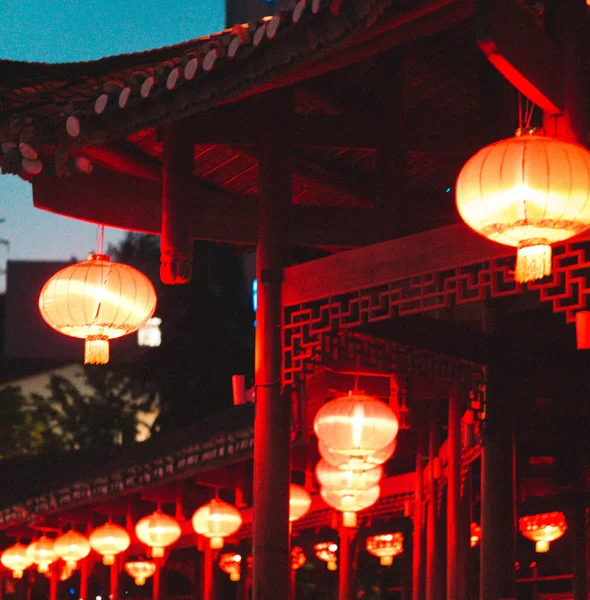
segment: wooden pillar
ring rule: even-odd
[[[441,544],[444,543],[440,531],[437,515],[438,509],[438,482],[434,468],[437,461],[439,441],[438,430],[438,423],[434,417],[430,421],[429,438],[429,447],[428,494],[427,517],[426,550],[426,600],[444,600],[444,590],[441,557]]]
[[[215,571],[215,550],[211,548],[209,543],[207,543],[204,550],[203,571],[203,600],[216,600],[217,596],[216,592]]]
[[[446,600],[463,600],[464,596],[460,596],[459,569],[460,553],[459,549],[460,541],[459,536],[461,516],[460,504],[461,488],[461,403],[460,392],[456,387],[452,387],[449,392],[448,427],[448,464],[447,495],[447,591]]]
[[[156,570],[153,576],[152,587],[152,600],[162,600],[161,580],[163,564],[163,560],[160,558],[155,558],[154,561],[156,566]]]
[[[291,203],[292,175],[287,144],[289,125],[293,111],[293,96],[291,90],[281,90],[258,97],[259,125],[267,140],[259,148],[258,168],[259,228],[256,258],[256,271],[258,283],[258,301],[255,358],[255,376],[256,404],[254,434],[253,521],[253,600],[272,600],[289,597],[290,589],[289,507],[290,463],[290,394],[282,393],[281,382],[281,286],[282,272],[286,259],[287,222]]]
[[[470,565],[471,561],[470,545],[471,529],[471,467],[468,467],[461,489],[459,515],[458,538],[457,555],[458,553],[458,598],[463,599],[469,599],[471,596],[471,569]]]
[[[412,584],[413,566],[413,539],[412,522],[409,518],[404,520],[404,524],[402,528],[404,539],[404,550],[401,556],[402,565],[401,566],[401,600],[412,600],[412,593],[413,588]]]
[[[194,187],[194,144],[191,136],[186,134],[181,122],[171,122],[164,126],[162,162],[162,224],[161,247],[161,264],[160,275],[163,282],[169,284],[178,284],[187,283],[192,278],[192,254],[193,242],[190,215],[193,209],[192,202],[198,202],[199,198],[191,198],[187,191]]]
[[[110,591],[109,600],[119,600],[119,592],[118,588],[119,578],[119,555],[115,556],[114,564],[110,566]]]
[[[88,558],[84,558],[80,563],[80,587],[79,600],[88,600],[88,579],[89,571]]]
[[[481,491],[481,524],[482,530],[480,576],[480,600],[495,600],[515,597],[515,569],[516,513],[515,493],[516,485],[515,455],[512,412],[511,407],[513,401],[508,383],[511,379],[510,374],[504,373],[496,368],[488,368],[486,374],[486,415],[483,432]]]
[[[291,569],[291,589],[290,600],[295,600],[296,596],[296,576],[297,570],[295,569]]]
[[[50,570],[50,591],[49,600],[58,600],[58,589],[59,577],[57,565],[58,564],[54,563],[49,566]]]
[[[588,600],[588,565],[586,519],[586,499],[587,495],[586,484],[587,474],[585,460],[587,449],[587,445],[581,444],[578,448],[578,455],[581,459],[577,461],[575,476],[573,500],[573,506],[571,511],[573,536],[573,600]]]
[[[418,436],[416,462],[415,501],[413,520],[413,562],[412,566],[413,578],[412,600],[425,600],[425,578],[424,543],[425,539],[424,532],[425,511],[423,477],[424,477],[424,461],[426,453],[425,448],[425,432],[419,429]]]
[[[355,530],[341,525],[339,531],[340,542],[339,553],[339,567],[338,569],[339,577],[338,600],[352,600],[356,597],[355,580],[353,569],[353,543],[355,534]]]

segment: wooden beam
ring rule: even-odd
[[[489,60],[515,87],[544,110],[553,115],[562,113],[564,108],[563,53],[536,22],[533,16],[523,5],[513,0],[476,0],[476,32],[478,44]]]
[[[77,151],[77,153],[87,157],[98,165],[118,172],[153,181],[161,181],[161,165],[159,161],[143,154],[136,149],[131,143],[121,141],[101,146],[86,146]]]
[[[41,174],[33,179],[33,200],[36,207],[73,218],[123,229],[161,235],[161,183],[96,168],[91,176],[80,175],[57,179]],[[195,177],[192,186],[187,186],[185,193],[190,199],[193,238],[240,244],[254,244],[257,237],[257,218],[256,197],[232,195],[203,187]],[[372,210],[368,209],[292,206],[291,211],[289,237],[290,243],[295,246],[314,246],[355,247],[372,243],[376,240]]]

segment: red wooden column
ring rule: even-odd
[[[461,421],[460,392],[456,387],[452,387],[449,392],[448,427],[448,469],[447,494],[447,600],[462,600],[460,593],[460,571],[459,567],[460,551],[460,541],[459,537],[461,516],[460,504],[461,486]]]
[[[413,520],[413,554],[412,569],[413,575],[412,600],[425,600],[424,563],[424,528],[425,514],[423,480],[424,475],[425,443],[425,435],[423,430],[418,430],[418,439],[416,463],[415,502]]]
[[[577,448],[579,458],[577,462],[575,475],[573,501],[571,516],[573,535],[573,594],[574,600],[588,600],[588,565],[586,519],[586,500],[587,494],[586,485],[587,477],[586,458],[588,449],[586,444],[579,444]]]
[[[280,90],[258,98],[259,126],[267,140],[260,146],[258,159],[259,229],[256,260],[256,271],[258,283],[258,301],[255,358],[255,376],[256,404],[254,434],[253,520],[253,600],[274,600],[290,597],[289,502],[290,466],[290,394],[283,394],[281,383],[281,288],[282,274],[286,259],[287,226],[291,204],[292,176],[289,159],[288,134],[293,105],[292,90]]]
[[[489,368],[486,375],[486,415],[482,437],[483,445],[481,464],[482,471],[481,482],[481,524],[482,530],[480,576],[480,600],[495,600],[515,597],[516,504],[515,500],[516,480],[514,437],[511,405],[513,401],[508,384],[511,376],[496,368]]]
[[[470,598],[471,588],[471,554],[470,550],[471,524],[471,467],[468,467],[465,475],[465,479],[462,484],[459,513],[460,512],[458,532],[458,598]]]
[[[355,580],[353,568],[353,553],[352,548],[355,534],[355,530],[341,525],[339,531],[340,544],[339,551],[339,577],[338,600],[351,600],[356,597]]]
[[[57,564],[55,563],[50,565],[50,593],[49,600],[58,600],[58,586],[59,580]]]
[[[164,126],[162,164],[162,214],[161,259],[160,277],[163,282],[169,284],[181,284],[190,281],[192,274],[192,254],[193,242],[190,215],[194,212],[193,201],[198,203],[198,198],[191,198],[188,192],[194,185],[194,144],[191,136],[187,134],[181,123],[171,122]]]
[[[426,600],[444,600],[444,578],[441,561],[441,546],[444,542],[441,535],[438,520],[438,483],[435,471],[435,465],[439,447],[438,423],[434,417],[430,421],[429,438],[429,451],[428,494],[427,517],[426,546]]]
[[[155,558],[154,561],[156,565],[156,570],[153,576],[152,587],[152,600],[161,600],[162,596],[161,587],[161,578],[162,574],[163,562],[162,558]]]
[[[80,563],[80,589],[79,600],[88,600],[88,570],[89,572],[88,558],[84,558]]]
[[[216,554],[215,550],[211,548],[208,539],[204,549],[203,572],[203,600],[216,600],[217,594],[215,576],[215,566]]]
[[[117,554],[114,559],[114,564],[110,566],[110,589],[109,600],[119,600],[119,592],[118,588],[119,580],[119,562],[120,558]]]

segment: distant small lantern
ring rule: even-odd
[[[54,549],[57,555],[73,570],[77,568],[78,561],[87,557],[91,549],[89,541],[84,535],[74,530],[70,530],[57,538],[54,543]]]
[[[482,529],[476,522],[472,522],[470,526],[470,547],[473,548],[481,541]]]
[[[562,512],[552,512],[522,517],[519,521],[520,530],[523,536],[536,543],[536,553],[542,553],[548,552],[551,542],[560,538],[565,534],[567,527],[565,516]]]
[[[320,488],[320,494],[322,498],[328,505],[337,510],[342,512],[342,522],[345,527],[357,527],[357,517],[356,513],[373,505],[378,500],[380,493],[380,487],[377,485],[368,490],[344,495],[341,495],[325,488]]]
[[[153,285],[144,274],[130,266],[110,261],[109,255],[90,254],[87,261],[70,265],[59,271],[48,280],[40,293],[39,306],[41,315],[48,325],[60,333],[77,338],[85,339],[85,364],[106,364],[109,359],[109,340],[135,332],[153,315],[156,307],[156,295]]]
[[[12,572],[13,579],[21,579],[25,570],[33,564],[33,562],[27,554],[27,547],[21,543],[17,543],[12,546],[4,550],[0,558],[2,565]]]
[[[590,227],[590,204],[587,197],[590,184],[590,152],[580,145],[541,135],[538,130],[518,130],[516,136],[496,142],[478,151],[463,167],[458,177],[456,187],[456,203],[460,215],[467,225],[483,236],[498,243],[517,247],[516,281],[525,282],[541,278],[551,273],[551,245],[569,239]]]
[[[294,546],[291,551],[291,570],[295,571],[302,567],[306,563],[307,559],[305,554],[303,550],[300,546]]]
[[[312,501],[309,493],[301,486],[292,483],[290,485],[289,508],[289,521],[293,522],[301,518],[307,514],[311,506]]]
[[[147,579],[153,576],[156,571],[156,565],[153,561],[145,560],[138,560],[134,561],[127,561],[124,566],[126,573],[133,578],[136,585],[141,586],[145,585]]]
[[[397,434],[399,426],[397,417],[392,409],[386,404],[377,398],[350,391],[349,395],[337,398],[323,405],[318,411],[314,420],[314,429],[318,439],[323,441],[333,452],[351,457],[363,457],[373,454],[393,441]]]
[[[330,464],[344,470],[352,469],[353,470],[367,470],[383,464],[394,454],[397,447],[397,439],[395,439],[387,445],[372,454],[361,457],[351,457],[334,452],[330,448],[321,438],[318,442],[318,450],[322,458]]]
[[[380,558],[380,564],[384,566],[390,566],[393,562],[393,558],[403,552],[403,534],[400,532],[375,535],[368,537],[366,541],[366,548],[369,553]]]
[[[27,548],[27,555],[33,563],[37,564],[39,574],[40,573],[44,573],[48,571],[50,565],[57,560],[58,556],[55,551],[54,546],[54,541],[46,536],[44,535],[32,542]]]
[[[152,549],[152,556],[155,558],[160,558],[164,556],[165,548],[175,543],[181,537],[181,529],[179,523],[172,517],[163,513],[159,510],[145,517],[138,521],[135,528],[137,538]]]
[[[89,537],[89,541],[92,548],[97,552],[103,556],[103,565],[114,565],[116,556],[126,550],[129,546],[131,541],[128,532],[122,527],[110,522],[108,522],[92,531]]]
[[[322,542],[314,544],[314,549],[317,558],[327,563],[328,570],[333,571],[337,570],[337,557],[338,545],[333,542]]]
[[[240,581],[241,573],[241,566],[242,558],[240,554],[236,553],[223,553],[219,559],[219,566],[221,570],[230,576],[230,580],[234,582]]]
[[[322,487],[339,495],[347,495],[365,491],[377,485],[382,477],[383,471],[381,465],[368,470],[363,470],[355,471],[350,469],[344,470],[331,465],[326,461],[322,459],[317,463],[315,471],[316,477]]]
[[[239,529],[242,523],[242,517],[236,507],[221,500],[217,499],[213,499],[208,503],[196,510],[192,517],[192,524],[195,532],[210,539],[210,544],[211,548],[218,549],[223,547],[224,543],[224,538],[233,534]]]

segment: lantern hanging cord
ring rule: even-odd
[[[96,250],[97,254],[102,255],[104,254],[104,224],[98,224],[96,230]]]
[[[530,99],[526,98],[526,103],[524,109],[522,100],[523,96],[519,91],[518,96],[518,106],[519,128],[521,130],[524,128],[529,130],[534,111],[535,105]]]

